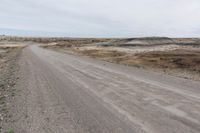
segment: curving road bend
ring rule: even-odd
[[[17,96],[15,101],[16,106],[14,112],[15,120],[13,124],[15,133],[200,133],[200,83],[196,81],[187,80],[142,70],[96,60],[83,57],[60,53],[41,48],[35,45],[31,45],[24,50],[19,62],[20,66],[20,72],[21,79],[17,86],[21,94]]]

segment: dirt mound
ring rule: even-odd
[[[132,38],[124,39],[116,40],[112,43],[116,46],[148,46],[157,45],[172,44],[174,43],[173,39],[165,37],[148,37],[144,38]]]

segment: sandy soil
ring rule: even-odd
[[[93,46],[89,46],[79,47],[80,52],[82,49],[82,51],[89,50],[95,50],[110,51],[114,51],[123,52],[131,54],[142,53],[154,51],[165,51],[178,49],[182,46],[179,46],[171,44],[172,45],[167,45],[161,46],[163,45],[157,46],[148,46],[144,47],[143,45],[143,47],[139,46],[129,47],[116,47],[112,46],[106,47]]]

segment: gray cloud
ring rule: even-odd
[[[1,0],[0,9],[0,29],[13,29],[13,35],[15,30],[30,31],[30,34],[45,35],[42,33],[59,33],[59,35],[68,36],[75,36],[86,37],[90,36],[97,37],[122,37],[145,36],[161,36],[184,37],[198,37],[200,34],[199,30],[200,22],[200,0],[42,0],[38,1],[32,0]],[[17,35],[20,32],[16,32]]]

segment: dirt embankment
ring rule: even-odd
[[[10,115],[8,114],[9,110],[8,106],[9,106],[16,92],[13,88],[18,78],[16,74],[15,74],[18,69],[18,67],[16,64],[17,59],[21,53],[22,47],[1,47],[0,50],[0,133],[4,123],[9,119]],[[8,131],[10,130],[12,129],[8,129]]]

